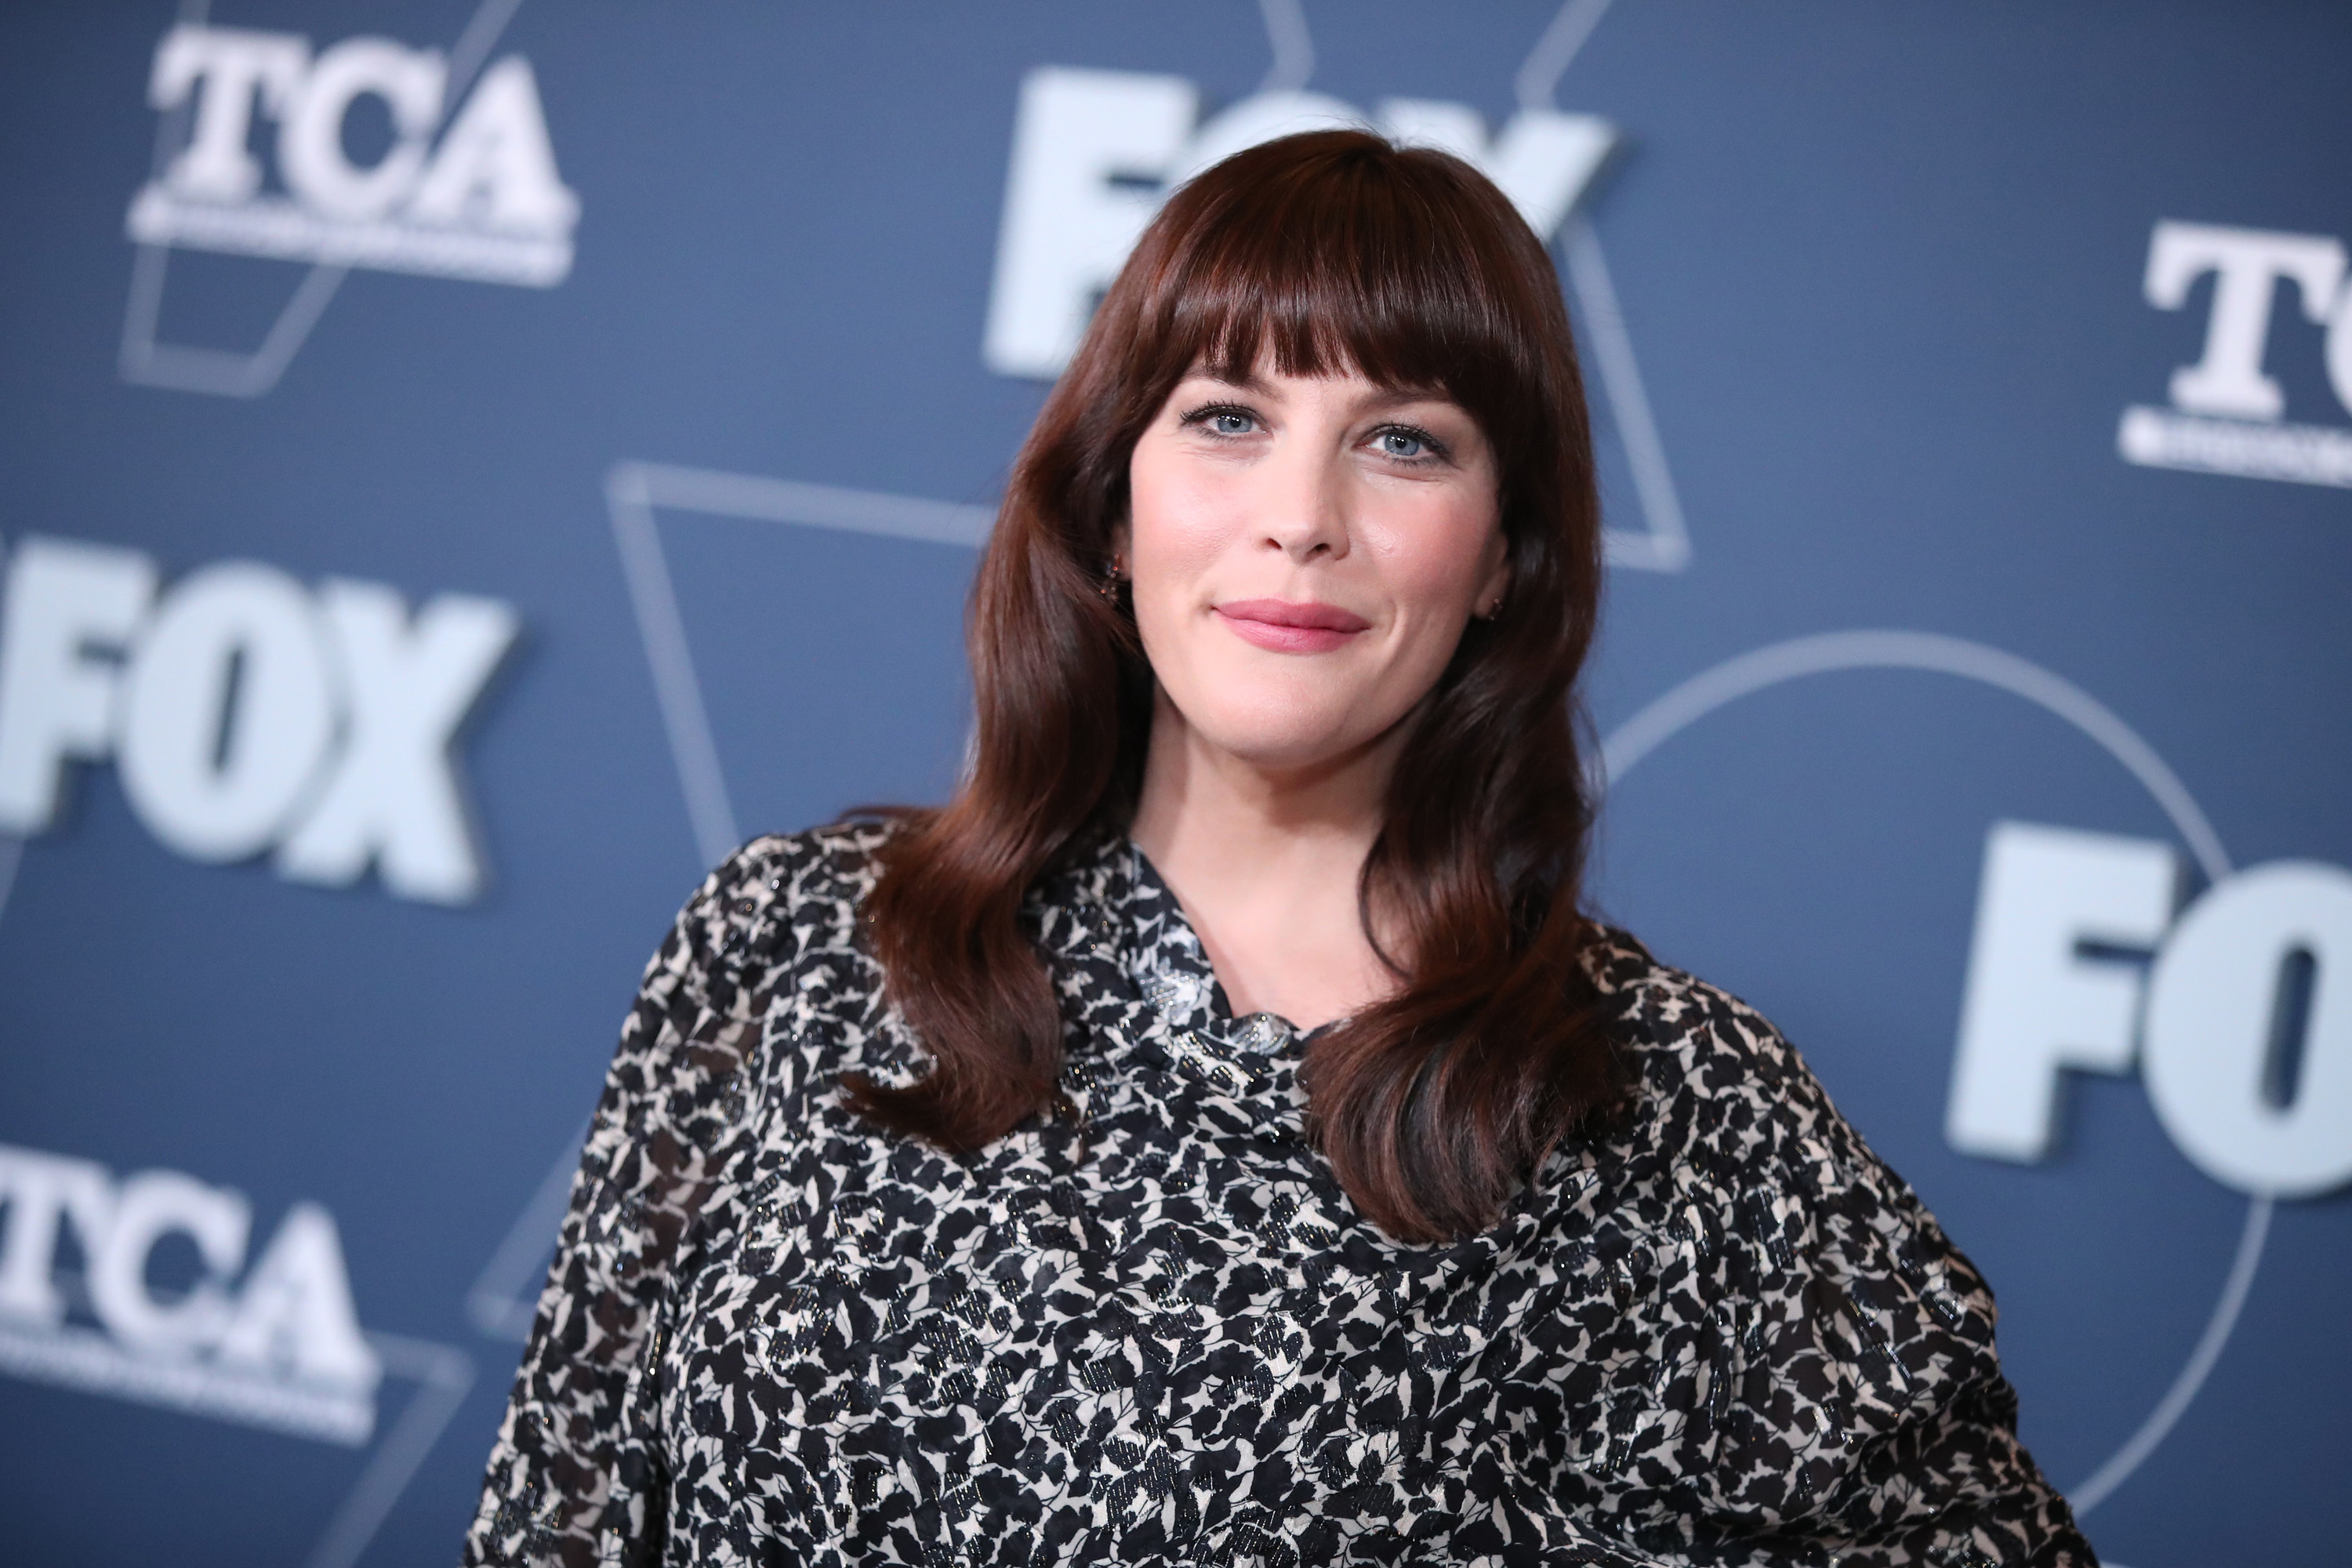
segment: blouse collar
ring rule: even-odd
[[[1116,1020],[1100,1014],[1093,1020],[1160,1058],[1224,1097],[1294,1121],[1303,1109],[1304,1095],[1297,1081],[1305,1039],[1289,1022],[1271,1013],[1235,1017],[1202,943],[1173,893],[1139,847],[1122,834],[1108,834],[1072,859],[1065,872],[1038,889],[1031,908],[1046,950],[1112,984],[1129,999]]]

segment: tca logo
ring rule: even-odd
[[[1175,76],[1045,67],[1029,72],[1021,90],[983,349],[986,366],[1003,375],[1052,378],[1068,363],[1096,305],[1170,190],[1222,159],[1260,142],[1310,129],[1369,124],[1399,142],[1434,146],[1462,158],[1490,176],[1547,244],[1593,184],[1620,136],[1604,119],[1524,107],[1494,136],[1476,110],[1450,102],[1400,99],[1383,100],[1371,117],[1329,96],[1301,90],[1262,91],[1201,121],[1201,92],[1193,83]]]
[[[400,592],[385,584],[331,578],[313,591],[278,569],[252,562],[216,563],[163,589],[156,563],[138,551],[36,537],[17,544],[0,598],[0,831],[30,837],[58,822],[71,762],[112,759],[134,815],[167,847],[199,862],[235,862],[270,849],[279,876],[313,885],[349,886],[375,867],[387,890],[401,898],[451,904],[471,900],[486,880],[452,752],[460,728],[520,628],[515,613],[500,601],[440,594],[412,616]]]
[[[2159,310],[2181,310],[2198,281],[2213,279],[2201,357],[2169,376],[2169,407],[2132,406],[2124,413],[2117,436],[2124,460],[2145,466],[2352,487],[2352,427],[2287,422],[2285,390],[2263,367],[2280,284],[2292,286],[2302,319],[2323,330],[2325,363],[2332,391],[2345,409],[2352,412],[2352,288],[2347,288],[2347,253],[2341,239],[2326,237],[2163,221],[2155,226],[2143,282],[2146,302]]]
[[[2252,1196],[2319,1196],[2352,1181],[2352,872],[2315,861],[2272,861],[2224,878],[2180,910],[2181,860],[2168,843],[2004,821],[1988,837],[1947,1123],[1948,1141],[1962,1152],[2028,1163],[2048,1157],[2057,1139],[2064,1071],[2128,1072],[2136,1062],[2160,1123],[2185,1156],[2212,1179]]]
[[[300,35],[184,24],[166,33],[154,56],[148,100],[156,110],[186,116],[185,142],[131,204],[127,234],[137,243],[541,288],[559,284],[570,271],[579,201],[560,179],[530,65],[513,54],[489,64],[456,103],[447,57],[378,37],[352,37],[318,51]],[[379,101],[391,124],[390,145],[371,163],[355,163],[347,151],[344,122],[362,98]],[[275,167],[284,190],[272,191],[251,145],[256,119],[275,123]]]
[[[313,1202],[294,1204],[247,1269],[253,1208],[245,1195],[174,1171],[150,1170],[121,1178],[88,1161],[0,1144],[0,1373],[349,1446],[366,1444],[374,1427],[382,1363],[357,1321],[336,1225],[328,1211]],[[172,1237],[194,1258],[194,1278],[174,1288],[158,1248]]]

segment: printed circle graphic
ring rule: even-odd
[[[1591,770],[1596,800],[1658,747],[1699,720],[1741,699],[1809,676],[1866,670],[1902,670],[1951,676],[2009,692],[2067,722],[2123,766],[2156,802],[2210,884],[2229,877],[2233,868],[2209,819],[2171,768],[2127,723],[2082,689],[2022,658],[1984,644],[1944,635],[1898,630],[1855,630],[1803,637],[1737,655],[1664,692],[1609,732]],[[2163,1396],[2122,1445],[2086,1479],[2066,1490],[2077,1516],[2085,1515],[2122,1485],[2163,1441],[2205,1383],[2234,1329],[2263,1254],[2273,1206],[2270,1197],[2251,1199],[2233,1260],[2204,1330]]]

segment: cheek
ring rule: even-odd
[[[1162,460],[1150,447],[1139,447],[1130,468],[1129,548],[1139,574],[1139,589],[1162,587],[1170,574],[1188,578],[1215,557],[1232,529],[1233,500],[1202,473],[1199,465]]]
[[[1475,495],[1445,495],[1388,510],[1377,536],[1366,542],[1381,563],[1381,574],[1398,607],[1417,619],[1451,620],[1471,613],[1478,592],[1499,556],[1497,526],[1491,503]]]
[[[1232,484],[1202,471],[1202,465],[1180,460],[1157,462],[1140,449],[1130,469],[1130,496],[1127,546],[1132,606],[1148,655],[1161,676],[1183,684],[1186,667],[1206,651],[1196,647],[1211,629],[1202,619],[1219,566],[1244,531],[1244,509]]]
[[[1135,453],[1129,468],[1129,500],[1125,544],[1132,610],[1146,656],[1160,682],[1181,691],[1190,691],[1192,612],[1202,578],[1216,557],[1213,501],[1187,465],[1162,459],[1148,440]]]

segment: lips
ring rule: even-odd
[[[1236,635],[1258,647],[1280,652],[1326,652],[1342,647],[1370,626],[1367,619],[1334,605],[1314,602],[1292,602],[1277,599],[1257,599],[1217,604],[1215,611]]]

